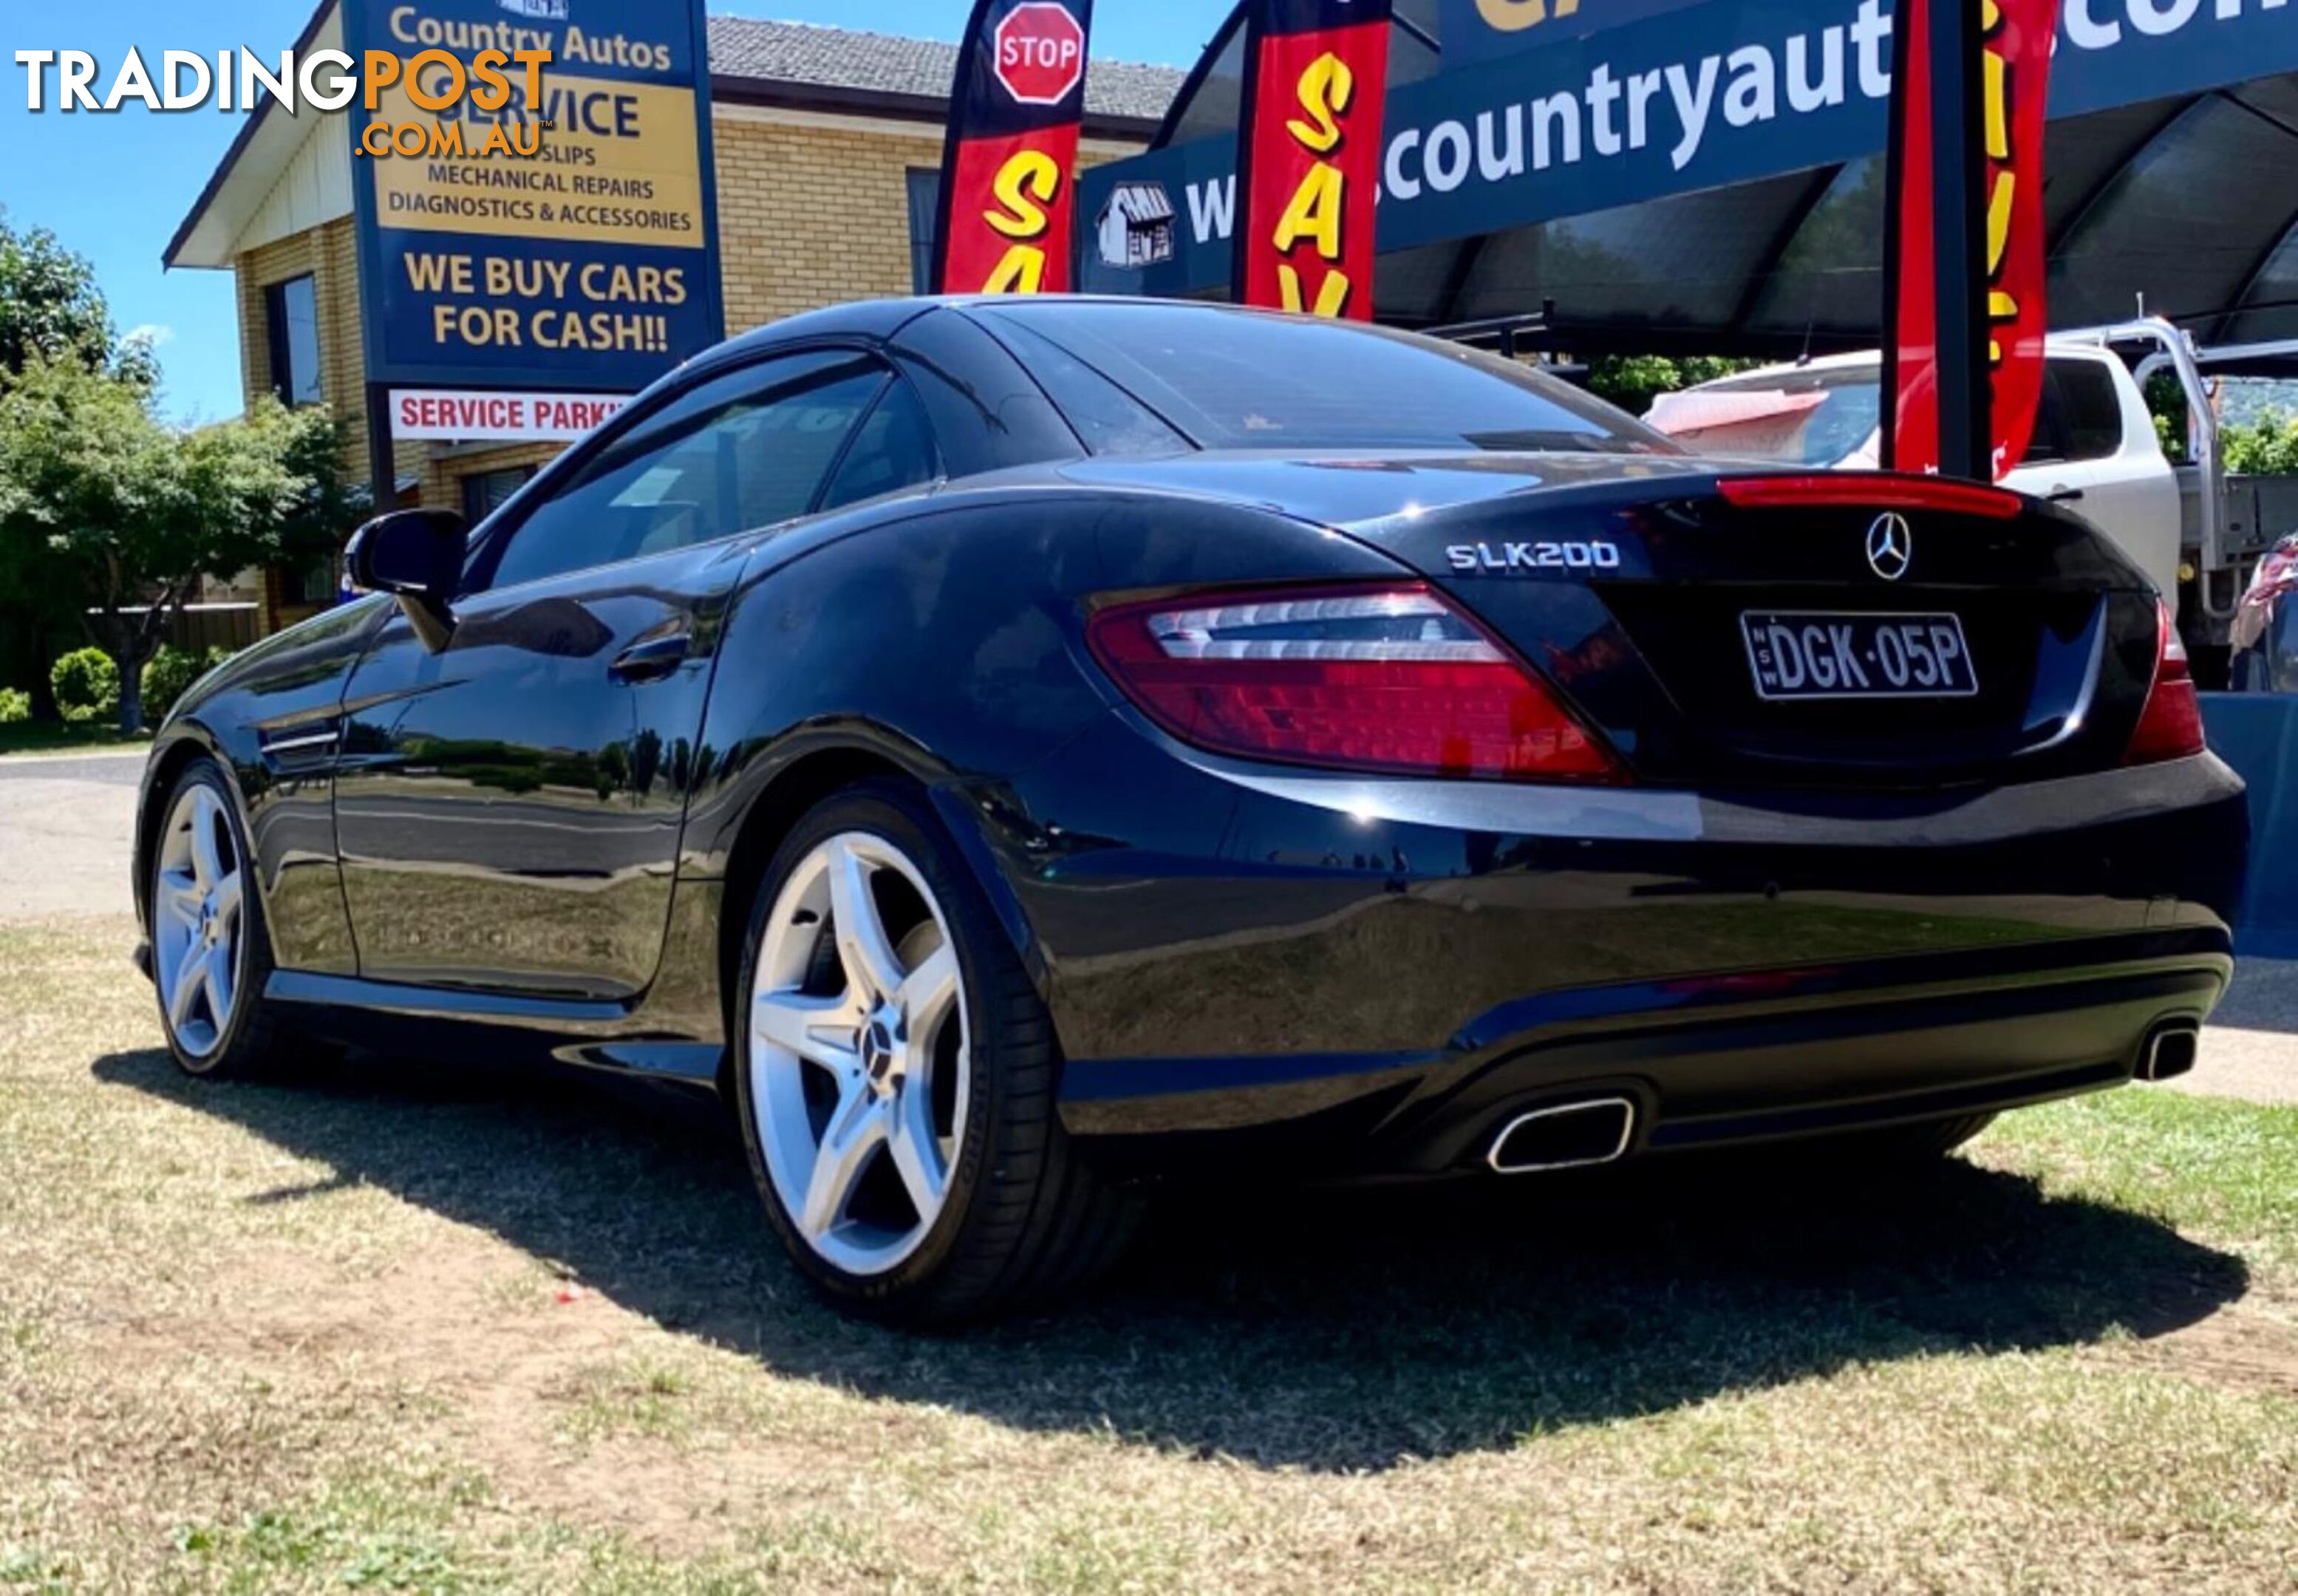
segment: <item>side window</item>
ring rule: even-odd
[[[845,352],[796,356],[741,369],[691,391],[614,438],[576,476],[512,527],[486,586],[503,588],[713,541],[805,515],[847,436],[890,379],[883,365]]]
[[[2064,462],[2067,458],[2064,434],[2064,401],[2060,390],[2059,373],[2063,362],[2048,360],[2039,392],[2037,412],[2029,446],[2021,465],[2030,466]]]
[[[889,385],[860,427],[825,494],[821,508],[825,510],[930,482],[942,474],[930,425],[922,405],[910,384],[897,378]]]
[[[2067,460],[2074,462],[2107,459],[2120,452],[2123,442],[2123,419],[2120,393],[2111,371],[2103,361],[2086,360],[2071,360],[2049,362],[2062,401]]]

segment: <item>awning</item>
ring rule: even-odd
[[[1424,0],[1401,6],[1384,167],[1378,314],[1402,326],[1451,324],[1529,314],[1552,301],[1557,343],[1577,351],[1724,351],[1781,355],[1874,345],[1881,328],[1883,141],[1889,8],[1877,0],[1702,0],[1546,44],[1482,37],[1468,53],[1445,47],[1442,31],[1481,14],[1474,4]],[[2298,338],[2298,6],[2274,0],[2065,0],[2046,159],[2053,325],[2066,327],[2167,315],[2212,345]],[[1145,270],[1090,263],[1084,285],[1104,293],[1219,294],[1227,285],[1238,45],[1225,30],[1178,102],[1160,149],[1085,174],[1080,201],[1090,214],[1112,185],[1161,185],[1175,196],[1181,236],[1172,261]]]

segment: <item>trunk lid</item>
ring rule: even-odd
[[[1846,473],[1811,478],[1802,494],[1755,492],[1746,484],[1790,482],[1777,472],[1704,459],[1580,455],[1205,456],[1152,463],[1095,462],[1074,474],[1254,500],[1345,531],[1428,577],[1542,670],[1609,739],[1640,779],[1655,784],[1908,788],[2044,779],[2118,766],[2142,712],[2155,666],[2157,600],[2146,579],[2089,525],[2054,507],[1991,492],[1935,503],[1937,484]],[[1963,652],[1965,674],[1925,681],[1919,664],[1889,679],[1897,655]]]

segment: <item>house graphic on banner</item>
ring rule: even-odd
[[[1172,260],[1174,252],[1174,227],[1178,213],[1164,186],[1150,182],[1119,185],[1100,211],[1095,224],[1099,255],[1104,264],[1118,269],[1140,269]]]

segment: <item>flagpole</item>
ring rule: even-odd
[[[1987,281],[1982,37],[1979,12],[1984,0],[1930,0],[1929,17],[1930,121],[1933,147],[1935,286],[1937,295],[1938,463],[1942,475],[1981,482],[1993,481],[1984,285]]]

